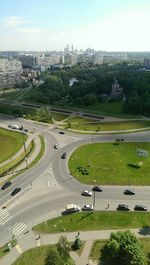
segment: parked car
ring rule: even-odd
[[[128,211],[130,210],[128,205],[124,204],[119,204],[117,208],[117,210]]]
[[[135,191],[132,189],[126,189],[124,192],[125,195],[135,195]]]
[[[103,190],[101,186],[93,186],[92,191],[102,192]]]
[[[13,129],[19,129],[19,126],[15,124],[14,124],[10,127]]]
[[[54,149],[58,149],[59,148],[58,144],[55,144],[54,147]]]
[[[4,184],[1,188],[1,190],[5,190],[7,188],[12,185],[12,182],[8,181],[5,183]]]
[[[18,187],[16,188],[12,191],[11,196],[13,196],[17,194],[17,193],[21,191],[21,189],[22,188]]]
[[[82,191],[81,195],[86,196],[92,196],[92,192],[87,190],[83,190],[83,193]]]
[[[147,207],[143,205],[135,205],[134,210],[137,211],[147,211]]]
[[[93,205],[89,204],[90,205],[86,204],[88,205],[84,205],[82,208],[83,211],[92,211],[93,209]]]
[[[28,129],[21,127],[18,129],[25,132],[28,132]]]
[[[63,159],[65,159],[67,154],[65,153],[67,152],[64,152],[61,157]]]
[[[59,134],[66,134],[62,131],[60,131]]]

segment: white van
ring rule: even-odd
[[[10,127],[13,129],[19,129],[19,126],[14,124]]]

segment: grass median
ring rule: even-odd
[[[23,145],[23,142],[27,140],[27,135],[22,136],[22,134],[18,132],[15,132],[13,131],[0,128],[0,163],[8,159],[18,152]]]
[[[55,233],[62,232],[83,231],[101,230],[114,229],[118,229],[137,228],[141,227],[150,226],[150,213],[148,212],[146,213],[142,212],[119,212],[111,211],[107,212],[103,211],[97,211],[93,212],[90,212],[86,213],[82,212],[78,213],[55,218],[46,221],[34,227],[33,228],[34,231],[41,233]]]

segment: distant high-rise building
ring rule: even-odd
[[[150,68],[150,59],[144,59],[144,67],[146,68]]]

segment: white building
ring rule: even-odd
[[[18,82],[20,79],[22,71],[22,65],[20,61],[16,60],[0,59],[0,88],[7,88],[15,86],[16,82]]]

